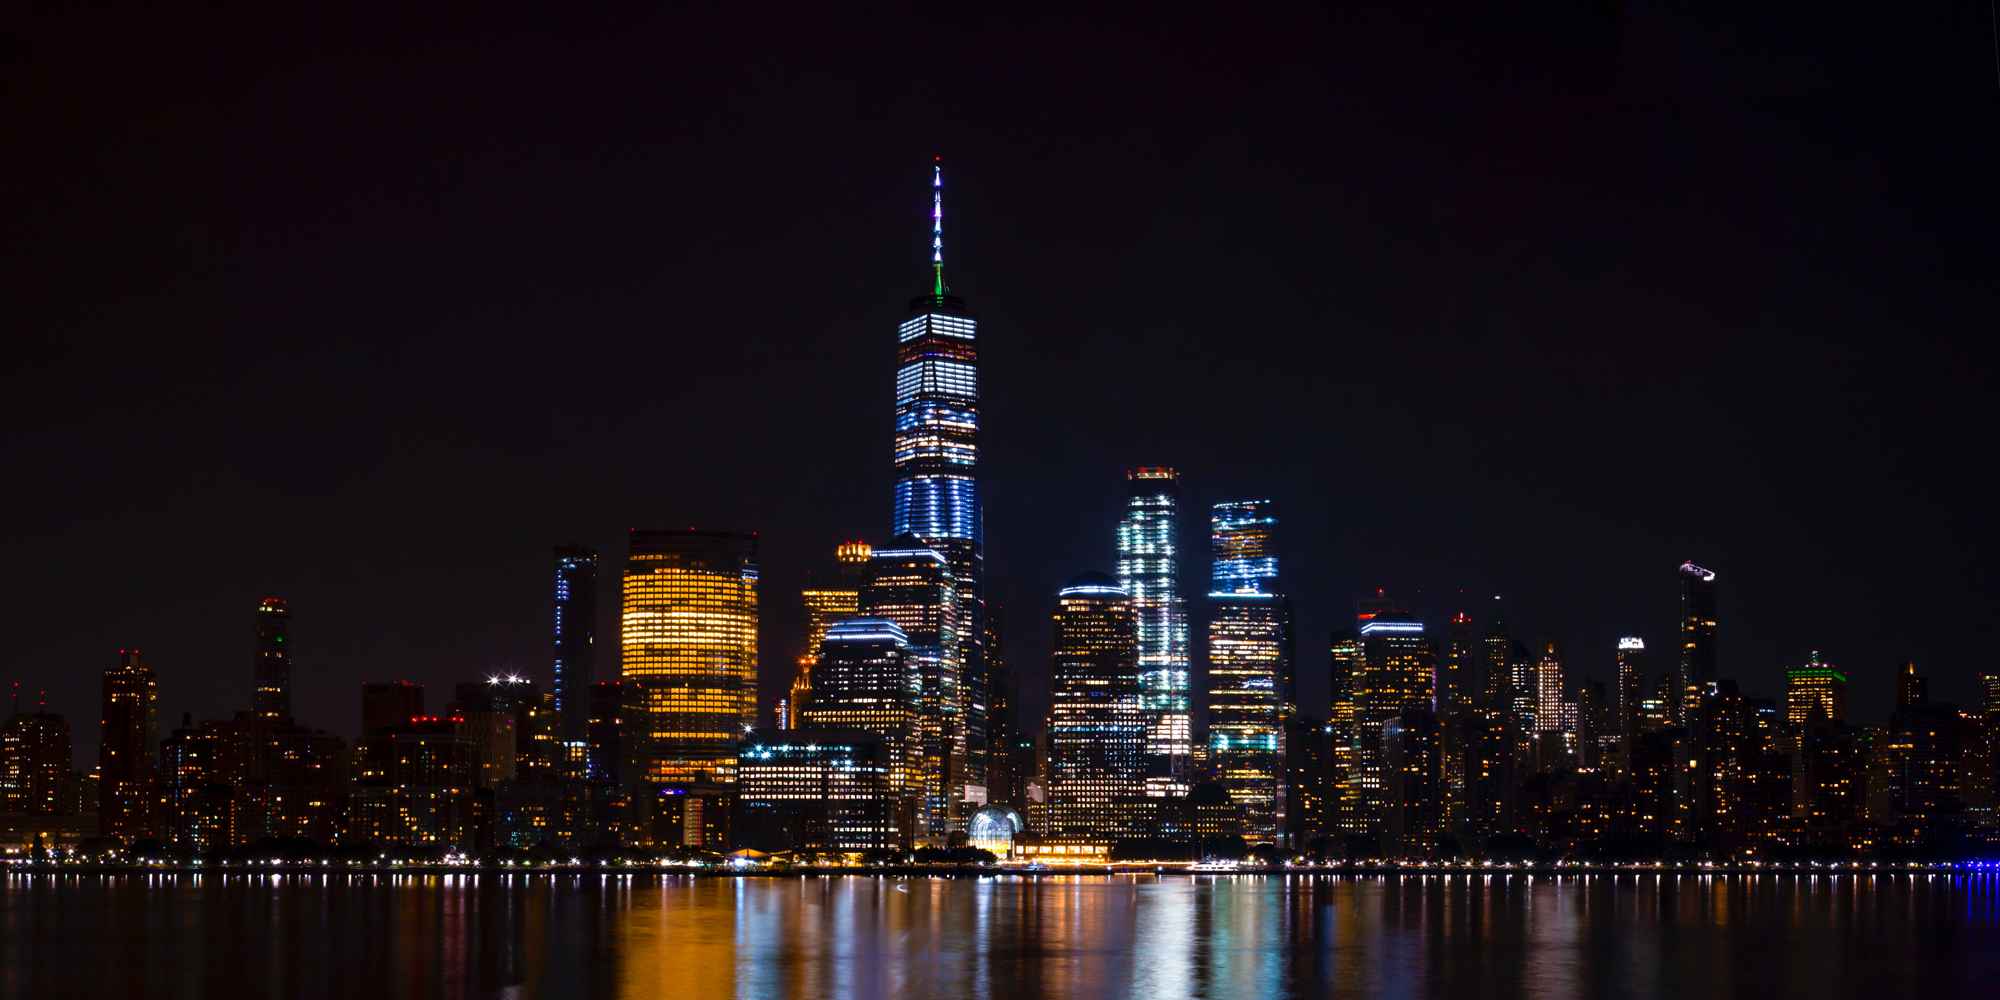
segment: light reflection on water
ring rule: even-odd
[[[1966,993],[1988,989],[2000,970],[2000,879],[1993,876],[1570,876],[1290,877],[700,878],[682,875],[0,875],[0,997],[106,995],[245,997],[661,997],[772,998],[1253,997],[1359,995],[1391,997],[1808,995],[1824,998]]]

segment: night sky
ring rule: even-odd
[[[1574,671],[1608,678],[1616,636],[1642,635],[1668,667],[1683,558],[1719,571],[1722,673],[1767,696],[1813,647],[1849,671],[1856,719],[1885,715],[1894,663],[1914,657],[1943,699],[1971,700],[1974,674],[1996,662],[1993,401],[2000,95],[1986,3],[1732,22],[1594,3],[1527,14],[1365,14],[1216,6],[1200,22],[1040,20],[1001,9],[970,21],[944,7],[892,16],[630,9],[559,23],[482,4],[454,11],[28,14],[1,40],[4,212],[5,650],[0,672],[71,718],[80,762],[95,760],[98,675],[134,645],[160,673],[162,727],[248,705],[253,605],[266,592],[293,602],[298,715],[351,738],[363,679],[414,678],[441,704],[454,681],[514,669],[546,681],[550,546],[577,540],[605,553],[600,677],[615,672],[615,593],[626,528],[699,525],[761,532],[767,707],[801,644],[797,588],[839,540],[888,532],[894,326],[925,287],[928,163],[946,162],[947,278],[980,317],[988,575],[1030,719],[1041,714],[1053,592],[1078,571],[1108,568],[1125,466],[1173,464],[1190,488],[1185,589],[1206,591],[1205,504],[1245,496],[1277,500],[1307,709],[1325,701],[1327,635],[1376,584],[1436,618],[1504,593],[1516,636],[1563,643]]]

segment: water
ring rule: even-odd
[[[0,997],[474,997],[875,998],[1416,996],[1929,997],[1987,994],[2000,979],[2000,877],[1704,876],[1072,877],[907,880],[869,877],[700,879],[684,876],[44,876],[0,875]]]

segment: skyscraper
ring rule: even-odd
[[[153,804],[157,793],[158,687],[154,671],[144,664],[139,649],[119,650],[119,664],[102,675],[99,827],[105,836],[129,842],[153,833]]]
[[[44,816],[67,812],[62,792],[71,774],[71,730],[63,717],[39,709],[31,714],[17,711],[0,729],[0,812]]]
[[[1180,490],[1177,472],[1167,467],[1140,467],[1127,471],[1128,490],[1125,511],[1116,531],[1117,582],[1131,597],[1138,622],[1140,684],[1147,729],[1147,788],[1150,795],[1179,797],[1188,791],[1187,772],[1192,737],[1189,710],[1189,642],[1186,607],[1178,586],[1178,555]]]
[[[1137,618],[1130,596],[1107,575],[1086,572],[1058,592],[1051,671],[1048,833],[1058,837],[1129,837],[1143,831],[1145,732],[1139,680]]]
[[[588,693],[595,680],[595,631],[597,624],[597,574],[600,555],[590,548],[574,545],[555,548],[552,614],[553,655],[551,689],[563,740],[583,739],[589,715]]]
[[[1212,575],[1210,597],[1212,612],[1209,634],[1209,748],[1212,767],[1231,800],[1242,809],[1244,836],[1251,843],[1276,843],[1283,809],[1280,780],[1283,725],[1293,708],[1290,602],[1277,590],[1278,564],[1274,537],[1276,518],[1269,500],[1216,503],[1211,514]]]
[[[1537,701],[1535,731],[1539,733],[1564,731],[1565,725],[1564,710],[1566,690],[1564,669],[1556,644],[1552,641],[1546,643],[1543,653],[1536,663],[1535,691]]]
[[[1806,727],[1816,710],[1826,722],[1843,724],[1846,720],[1846,676],[1834,666],[1823,661],[1819,651],[1813,650],[1804,665],[1787,668],[1786,673],[1785,715],[1787,723],[1796,727]]]
[[[966,792],[961,783],[967,777],[964,672],[960,656],[965,648],[956,631],[963,622],[956,576],[947,557],[911,536],[900,537],[887,546],[874,549],[869,562],[869,579],[860,592],[860,613],[891,622],[902,631],[909,646],[907,658],[919,680],[919,696],[915,743],[908,755],[919,790],[916,821],[918,838],[942,844],[953,828],[954,806],[965,802]]]
[[[634,736],[644,779],[660,787],[733,781],[736,747],[745,730],[755,722],[759,631],[757,540],[754,534],[688,529],[684,530],[632,530],[622,583],[621,668],[623,679],[636,686]]]
[[[801,590],[801,600],[806,616],[805,639],[796,664],[796,669],[781,708],[778,728],[783,729],[797,726],[809,702],[813,686],[812,672],[824,639],[833,623],[859,614],[859,591],[867,579],[872,547],[863,541],[848,541],[835,546],[836,573],[829,578],[815,577]]]
[[[920,789],[917,779],[919,720],[922,691],[921,663],[911,655],[911,646],[906,632],[887,618],[850,617],[831,626],[824,637],[814,671],[814,697],[802,713],[799,740],[811,740],[811,733],[828,730],[861,731],[874,735],[883,750],[888,786],[897,797],[913,799]],[[910,830],[900,842],[908,844]]]
[[[1428,858],[1435,853],[1442,828],[1441,747],[1438,719],[1428,708],[1420,707],[1405,709],[1380,723],[1383,794],[1383,845],[1386,854],[1407,858]]]
[[[1917,671],[1916,664],[1912,661],[1907,661],[1899,670],[1896,677],[1896,704],[1898,708],[1907,708],[1928,704],[1928,679]]]
[[[1436,710],[1439,717],[1448,716],[1469,705],[1476,690],[1475,678],[1480,657],[1480,648],[1473,620],[1469,614],[1461,611],[1454,614],[1449,621],[1443,658],[1438,667]]]
[[[258,719],[268,722],[283,722],[290,719],[291,657],[288,643],[290,616],[286,602],[282,597],[266,596],[260,601],[256,610],[253,711]]]
[[[1674,718],[1678,724],[1691,725],[1690,711],[1698,705],[1702,692],[1717,679],[1717,635],[1718,631],[1715,572],[1685,561],[1679,568],[1682,591],[1680,678],[1682,693]]]
[[[1331,829],[1342,835],[1360,832],[1365,826],[1360,817],[1360,773],[1355,689],[1365,665],[1364,649],[1358,631],[1350,628],[1335,631],[1330,638],[1330,704],[1328,720],[1332,787],[1328,809]]]
[[[1404,724],[1403,734],[1423,732],[1434,746],[1437,728],[1432,711],[1435,656],[1420,618],[1398,610],[1377,611],[1359,628],[1364,657],[1355,685],[1357,751],[1355,758],[1359,789],[1360,832],[1383,834],[1382,822],[1391,806],[1385,727],[1392,723]],[[1418,756],[1421,761],[1437,762],[1438,756],[1434,749]],[[1424,779],[1435,788],[1439,777],[1434,773]],[[1421,721],[1413,712],[1432,717],[1428,723]],[[1406,779],[1399,788],[1419,787]]]
[[[972,810],[963,807],[971,800],[982,799],[986,738],[986,682],[981,645],[983,633],[983,518],[977,481],[979,408],[976,323],[963,300],[951,294],[943,278],[941,166],[933,165],[931,236],[931,289],[911,300],[908,317],[899,325],[895,403],[893,535],[913,536],[945,558],[953,575],[957,608],[951,636],[957,647],[953,656],[960,668],[955,744],[959,750],[949,784],[969,787],[970,797],[953,796],[953,818],[961,826]]]
[[[1629,751],[1631,738],[1638,732],[1645,682],[1645,642],[1639,637],[1624,637],[1617,640],[1615,664],[1617,729],[1625,750]]]

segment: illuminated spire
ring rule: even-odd
[[[946,289],[942,276],[942,193],[941,156],[934,156],[932,227],[932,250],[934,274],[934,296],[940,299],[944,296]]]

